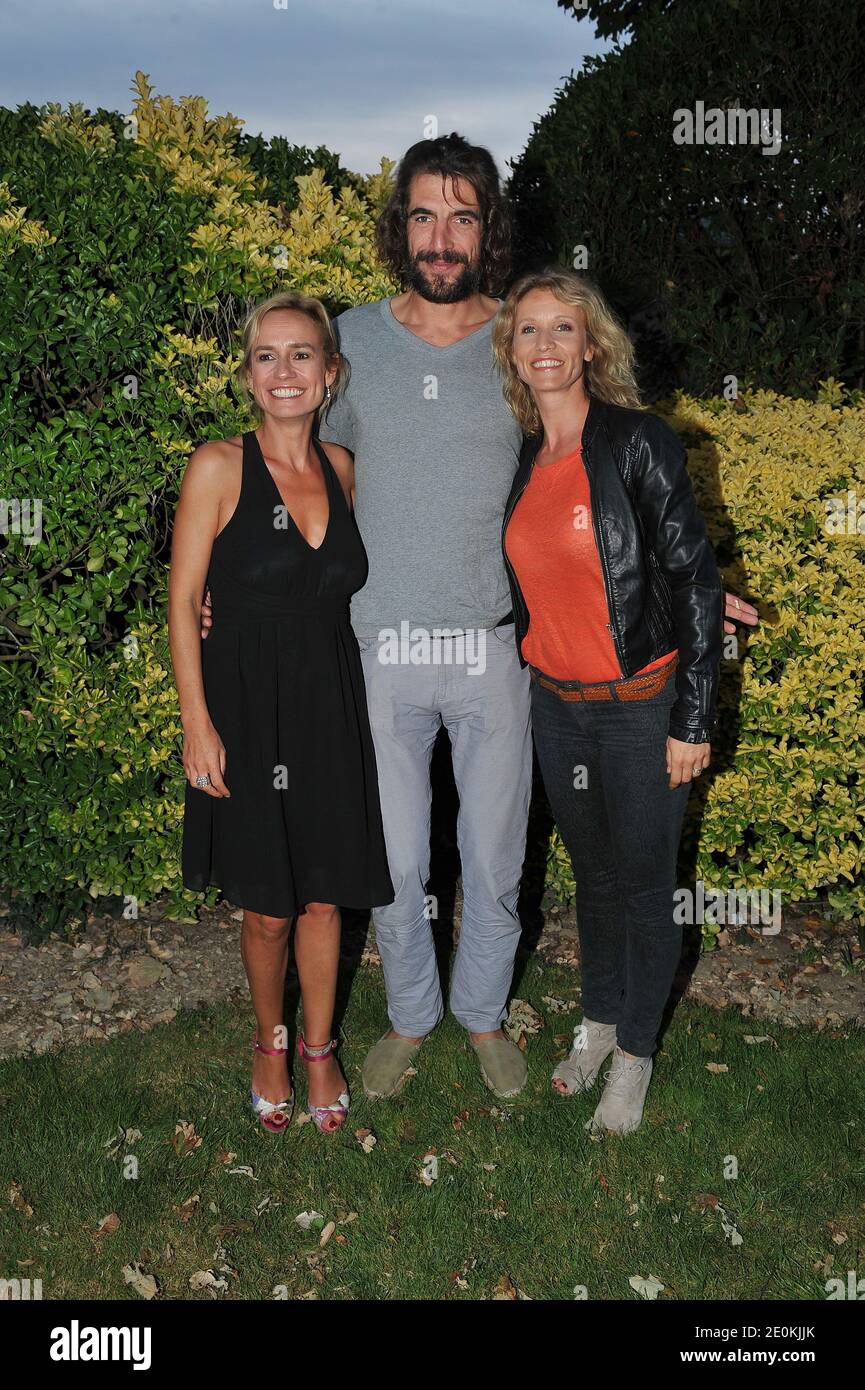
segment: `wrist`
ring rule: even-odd
[[[186,733],[206,726],[209,722],[209,715],[206,707],[202,707],[184,710],[181,710],[180,717],[181,726]]]

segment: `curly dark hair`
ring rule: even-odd
[[[472,145],[456,132],[432,140],[423,139],[408,149],[398,166],[394,191],[379,217],[376,230],[377,250],[382,263],[404,284],[408,265],[407,213],[410,182],[416,175],[426,173],[439,174],[446,178],[464,179],[472,185],[480,206],[482,222],[480,253],[480,289],[486,294],[497,295],[507,286],[511,270],[511,217],[509,205],[502,191],[499,174],[492,155],[485,147]]]

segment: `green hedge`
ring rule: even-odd
[[[0,583],[0,721],[11,734],[0,746],[0,880],[11,894],[12,922],[33,935],[74,922],[89,904],[144,903],[166,893],[173,913],[191,915],[201,898],[181,888],[179,859],[184,783],[177,704],[168,653],[165,614],[169,527],[186,458],[197,443],[247,427],[228,385],[236,359],[235,329],[248,302],[287,284],[323,296],[334,310],[395,292],[374,255],[374,214],[388,188],[388,171],[330,188],[321,169],[296,175],[296,205],[273,201],[241,149],[234,117],[211,117],[198,99],[155,99],[139,73],[133,124],[110,114],[48,108],[0,113],[0,438],[0,497],[42,500],[42,533],[37,545],[10,533]],[[826,497],[865,487],[863,406],[830,386],[819,404],[755,393],[737,404],[680,398],[672,419],[690,445],[691,467],[728,577],[741,593],[757,594],[778,609],[724,672],[724,730],[695,849],[707,884],[778,887],[788,901],[823,893],[845,911],[861,907],[863,726],[848,689],[862,651],[862,541],[824,537],[820,512]],[[548,876],[549,890],[566,898],[573,887],[554,836]]]

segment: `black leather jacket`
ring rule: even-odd
[[[686,469],[686,451],[675,432],[662,420],[648,412],[607,404],[592,397],[582,436],[582,456],[589,482],[593,528],[609,607],[611,633],[622,674],[627,677],[674,648],[678,648],[677,700],[670,713],[670,736],[693,744],[710,741],[714,726],[723,626],[723,590],[716,562]],[[520,648],[529,626],[529,613],[503,545],[510,516],[529,480],[544,434],[525,438],[503,521],[502,546],[511,589],[517,648],[522,667],[527,665]]]

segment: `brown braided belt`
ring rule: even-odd
[[[671,660],[652,672],[615,681],[584,684],[560,682],[544,675],[534,667],[529,667],[532,680],[555,693],[562,699],[568,701],[582,701],[615,700],[628,701],[648,698],[657,694],[662,690],[678,665],[678,656],[673,656]]]

